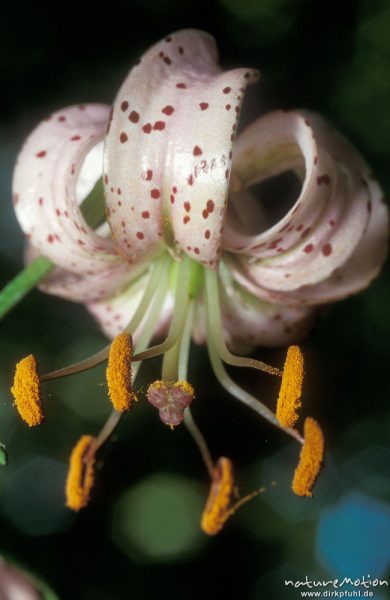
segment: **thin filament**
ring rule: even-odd
[[[143,318],[152,298],[161,285],[163,286],[166,279],[169,257],[165,255],[156,262],[150,278],[142,298],[131,320],[125,330],[130,332],[134,332]],[[102,349],[88,358],[63,368],[52,371],[41,376],[41,381],[46,381],[63,377],[87,370],[96,366],[107,360],[109,352],[110,346],[109,344]]]
[[[178,380],[187,380],[188,363],[191,340],[191,335],[194,313],[194,301],[191,301],[189,307],[186,320],[181,339],[178,361]],[[212,478],[214,470],[214,465],[211,454],[206,441],[202,433],[196,423],[192,415],[191,409],[189,407],[184,410],[184,423],[187,429],[193,438],[200,452],[202,458],[210,477]]]
[[[175,293],[175,303],[173,316],[168,335],[165,341],[143,352],[138,353],[133,356],[133,361],[140,361],[161,355],[169,351],[176,342],[182,331],[186,318],[189,301],[189,290],[191,270],[191,261],[186,256],[180,264],[177,279]]]
[[[167,290],[165,286],[159,286],[156,292],[151,305],[147,314],[147,321],[135,346],[135,352],[142,352],[149,344],[153,336],[160,314],[162,306],[166,296]],[[92,450],[96,452],[111,436],[123,417],[123,413],[113,410],[97,436]],[[132,372],[132,382],[133,388],[142,363],[140,361],[133,365]]]
[[[208,350],[210,359],[214,373],[220,383],[229,393],[248,406],[276,427],[284,431],[303,444],[303,439],[295,429],[281,427],[274,413],[260,401],[241,388],[230,378],[225,369],[215,346],[211,333],[211,317],[207,309],[207,322]]]
[[[218,284],[217,274],[209,269],[204,269],[205,277],[206,301],[208,313],[213,316],[209,323],[210,327],[209,336],[212,335],[216,350],[219,356],[224,362],[233,366],[254,368],[268,373],[274,375],[281,376],[282,372],[278,369],[258,360],[251,358],[236,356],[229,351],[225,343],[223,335]]]

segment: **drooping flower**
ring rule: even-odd
[[[184,420],[199,445],[213,482],[217,470],[188,408],[195,394],[186,377],[190,341],[206,343],[217,380],[233,395],[302,443],[301,435],[294,429],[302,381],[292,380],[286,362],[281,397],[292,401],[288,420],[278,419],[274,412],[233,382],[222,364],[255,368],[280,377],[281,371],[262,362],[233,354],[233,350],[248,351],[253,347],[289,344],[305,335],[317,305],[341,299],[366,287],[379,271],[385,255],[387,228],[387,212],[378,186],[361,156],[318,115],[299,111],[270,113],[254,122],[235,140],[238,118],[246,86],[259,78],[254,69],[219,70],[215,41],[207,34],[192,29],[174,33],[151,48],[130,72],[117,95],[113,108],[97,104],[73,106],[56,112],[35,129],[21,150],[15,170],[13,190],[16,214],[29,242],[28,261],[42,253],[57,266],[40,286],[43,291],[84,303],[109,337],[133,335],[135,351],[127,345],[121,359],[124,396],[115,409],[130,409],[134,396],[130,363],[134,364],[133,383],[142,359],[163,355],[162,379],[149,388],[148,400],[159,409],[162,420],[173,427]],[[301,187],[297,200],[275,219],[262,208],[251,190],[254,185],[291,170]],[[41,376],[41,381],[70,374],[95,365],[108,358],[109,347],[73,366]],[[86,198],[103,175],[105,207],[84,218]],[[120,418],[117,410],[96,440],[96,451]],[[164,334],[164,341],[153,347],[151,340]]]

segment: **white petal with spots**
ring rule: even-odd
[[[117,96],[105,148],[105,166],[108,219],[115,238],[131,261],[135,261],[156,251],[163,241],[175,250],[179,247],[196,260],[215,268],[218,264],[230,171],[231,153],[240,106],[246,84],[255,80],[259,73],[241,68],[223,74],[217,64],[217,51],[214,40],[206,33],[194,30],[185,30],[173,34],[151,48],[130,72]]]

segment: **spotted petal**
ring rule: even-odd
[[[29,240],[31,247],[27,254],[31,257],[41,253],[60,267],[41,286],[46,291],[75,300],[85,300],[106,296],[129,276],[129,268],[118,255],[114,244],[104,227],[95,232],[85,221],[78,206],[93,188],[97,180],[102,176],[103,146],[102,140],[108,123],[109,107],[97,104],[68,107],[52,114],[49,118],[39,124],[26,141],[19,155],[14,173],[13,188],[16,215]]]
[[[229,180],[232,145],[242,98],[246,84],[256,79],[258,72],[239,68],[222,74],[217,63],[217,52],[214,40],[207,34],[194,30],[184,30],[171,35],[150,49],[130,72],[117,97],[105,148],[105,180],[109,221],[114,237],[132,262],[156,252],[163,240],[174,249],[178,246],[196,260],[216,268],[219,258],[222,226],[224,218]]]
[[[223,243],[224,247],[241,255],[241,259],[236,264],[236,271],[242,284],[247,277],[252,292],[256,288],[259,296],[268,300],[283,302],[291,298],[310,299],[315,303],[328,300],[335,292],[335,279],[323,299],[315,297],[314,286],[326,281],[338,269],[342,269],[363,246],[370,251],[370,256],[365,262],[367,269],[362,269],[361,288],[372,278],[382,262],[384,254],[383,234],[386,226],[386,209],[379,209],[384,218],[381,226],[373,225],[372,212],[379,210],[378,187],[369,180],[368,169],[358,153],[340,136],[329,128],[317,115],[275,112],[257,121],[243,133],[237,143],[234,165],[235,185],[244,189],[254,183],[288,170],[294,170],[302,179],[301,193],[294,205],[281,220],[271,227],[256,234],[246,232],[239,220],[230,218],[226,224]],[[349,276],[354,279],[351,289],[359,289],[358,278],[349,268]],[[380,240],[380,251],[377,243],[374,250],[372,239]]]
[[[109,108],[103,105],[85,105],[70,107],[57,112],[39,124],[26,141],[18,157],[13,180],[13,187],[16,215],[24,231],[33,246],[57,265],[79,273],[92,268],[97,264],[118,261],[113,242],[98,235],[87,225],[79,210],[79,204],[89,192],[101,175],[102,165],[102,148],[101,143],[107,123]],[[79,177],[81,168],[86,161],[86,168],[83,172],[83,177]]]

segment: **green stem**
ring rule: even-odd
[[[3,288],[0,294],[0,318],[4,317],[12,308],[26,296],[28,292],[32,289],[47,275],[52,271],[55,265],[48,259],[42,256],[37,258],[32,262],[11,281]]]

